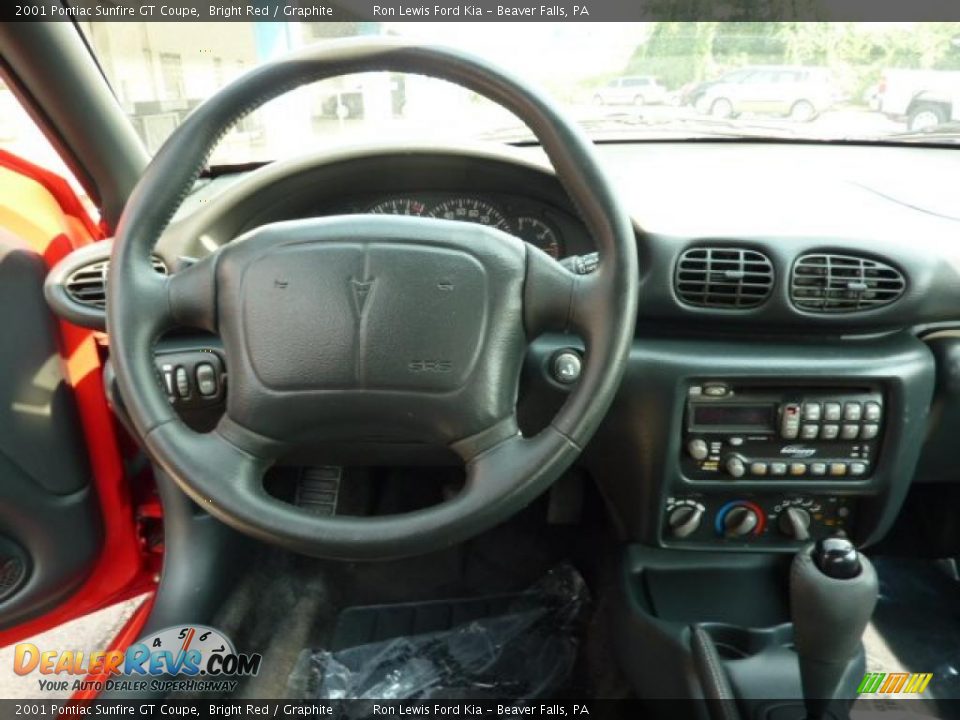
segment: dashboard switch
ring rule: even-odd
[[[190,384],[186,369],[182,367],[177,367],[174,374],[176,388],[178,396],[182,399],[188,398],[190,395]]]
[[[208,397],[217,394],[217,379],[213,366],[207,363],[203,363],[198,365],[196,369],[196,380],[198,389],[201,395]]]
[[[572,384],[578,381],[582,370],[582,363],[579,354],[571,350],[564,350],[557,353],[554,358],[552,364],[552,370],[554,379],[558,382],[564,384]]]

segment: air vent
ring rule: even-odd
[[[761,305],[770,296],[774,278],[773,268],[769,259],[762,253],[750,250],[735,248],[697,248],[688,250],[682,254],[676,268],[675,285],[678,297],[686,304],[702,307],[716,308],[745,309]]]
[[[796,307],[808,311],[824,313],[842,313],[869,310],[892,303],[902,296],[906,285],[903,275],[890,265],[861,257],[835,254],[808,254],[799,258],[794,265],[791,281],[791,298]]]
[[[75,301],[81,304],[102,309],[105,309],[106,287],[106,275],[110,261],[105,259],[85,266],[73,272],[66,280],[65,287],[67,294]],[[158,273],[167,274],[166,264],[158,257],[152,256],[152,265]]]

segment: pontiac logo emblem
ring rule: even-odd
[[[362,317],[368,298],[372,294],[375,278],[370,278],[359,280],[351,277],[350,282],[354,306],[358,317]]]

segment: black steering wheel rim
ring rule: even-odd
[[[416,554],[460,541],[505,519],[535,498],[571,464],[596,429],[612,401],[625,367],[635,328],[639,273],[632,225],[598,163],[589,140],[540,93],[484,61],[452,49],[380,38],[332,42],[262,66],[235,81],[194,111],[160,149],[133,192],[119,224],[113,247],[107,309],[112,359],[124,405],[151,455],[185,492],[216,517],[253,536],[303,553],[343,559],[378,559]],[[374,71],[406,72],[440,78],[465,87],[501,104],[526,123],[538,139],[599,248],[600,268],[592,276],[574,276],[538,252],[509,245],[508,238],[490,238],[507,256],[522,257],[522,329],[528,337],[544,329],[575,330],[584,337],[587,349],[583,377],[551,424],[532,439],[519,437],[512,416],[451,444],[467,462],[468,477],[464,491],[450,502],[403,515],[376,518],[316,517],[265,494],[261,478],[279,444],[228,418],[209,436],[191,432],[178,418],[157,381],[151,350],[162,333],[176,324],[215,328],[225,312],[217,297],[217,257],[167,279],[152,272],[150,252],[224,133],[247,112],[300,85],[343,74]],[[363,225],[366,239],[408,231],[417,236],[422,231],[395,220]],[[315,223],[306,230],[328,235],[361,229],[360,220],[342,219]]]

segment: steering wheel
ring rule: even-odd
[[[148,452],[188,495],[211,514],[247,534],[301,553],[340,559],[384,559],[421,553],[457,543],[501,522],[537,497],[574,461],[608,409],[623,373],[635,328],[638,282],[637,255],[632,225],[595,158],[590,142],[538,90],[479,59],[452,49],[388,39],[335,41],[256,68],[199,106],[161,147],[132,193],[119,224],[112,251],[107,313],[112,358],[121,396]],[[591,275],[574,275],[538,249],[494,228],[428,218],[355,215],[272,223],[246,233],[190,267],[166,278],[152,270],[151,250],[194,183],[216,143],[233,123],[265,102],[303,84],[345,74],[375,71],[405,72],[442,78],[496,101],[522,119],[536,135],[599,248],[599,269]],[[450,500],[415,512],[375,517],[322,517],[271,496],[263,487],[264,472],[284,454],[322,439],[447,445],[463,459],[467,471],[463,489]],[[191,431],[178,417],[163,391],[153,360],[153,345],[164,332],[175,326],[201,327],[222,337],[230,384],[225,414],[213,432]],[[549,330],[577,332],[586,348],[583,376],[549,425],[533,437],[522,437],[515,417],[519,378],[527,340]]]

